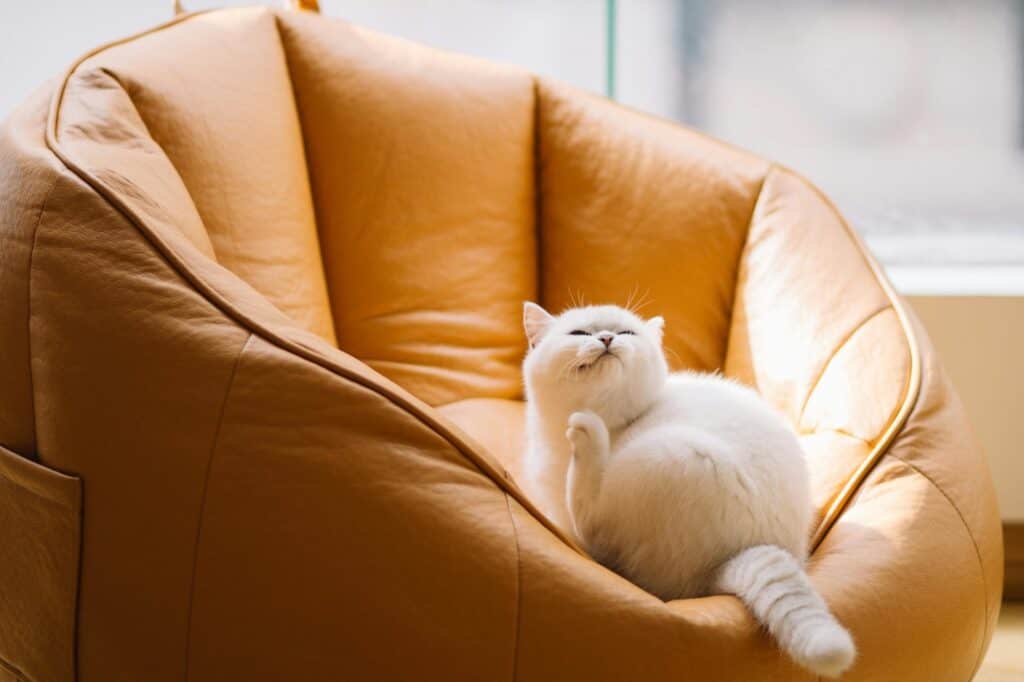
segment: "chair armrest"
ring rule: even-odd
[[[858,664],[851,670],[850,679],[972,680],[993,633],[1002,595],[1003,555],[1000,518],[988,465],[974,438],[963,408],[913,312],[907,312],[920,350],[921,387],[911,414],[811,558],[809,570],[813,581],[842,622],[850,626],[860,651]]]
[[[917,396],[920,374],[917,344],[903,305],[859,240],[833,206],[816,188],[789,170],[776,167],[769,172],[757,202],[740,264],[727,354],[724,365],[725,373],[753,386],[791,422],[808,454],[814,498],[819,514],[815,545],[836,519],[859,484],[878,461],[905,420]]]
[[[189,647],[189,676],[195,680],[360,678],[407,679],[450,659],[466,677],[485,679],[513,667],[510,643],[515,637],[518,554],[506,492],[431,425],[388,396],[253,336],[240,356],[228,394],[208,474],[197,549]]]

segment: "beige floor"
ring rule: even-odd
[[[973,682],[1024,682],[1024,602],[1003,603],[997,628],[984,662]]]

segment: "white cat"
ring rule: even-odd
[[[833,617],[803,571],[813,513],[804,454],[790,428],[751,389],[716,375],[669,372],[662,348],[662,317],[645,320],[617,306],[593,306],[571,309],[554,318],[537,304],[525,303],[524,324],[530,347],[524,365],[528,412],[527,484],[547,514],[576,536],[593,558],[664,600],[720,593],[736,594],[796,662],[821,675],[838,676],[852,664],[856,651],[849,633]]]

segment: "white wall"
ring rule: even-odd
[[[924,324],[941,360],[961,398],[982,449],[988,457],[1003,519],[1024,523],[1024,349],[1024,296],[910,296],[910,302]]]
[[[320,0],[324,15],[343,18],[367,27],[439,47],[519,65],[593,91],[603,91],[605,68],[605,3],[601,0],[517,0],[513,2],[490,0]],[[133,33],[170,19],[172,2],[163,0],[0,0],[0,119],[5,118],[11,110],[44,81],[61,73],[75,58],[98,44]],[[188,10],[231,5],[277,4],[255,0],[182,0]]]

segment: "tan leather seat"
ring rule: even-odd
[[[520,305],[531,298],[558,310],[576,298],[623,303],[642,294],[667,321],[667,344],[676,368],[718,369],[754,386],[791,419],[811,457],[820,519],[809,573],[861,649],[848,680],[967,680],[983,656],[1000,605],[1002,561],[999,519],[988,472],[957,399],[921,328],[829,202],[795,173],[689,131],[523,72],[412,45],[309,13],[243,9],[194,15],[95,51],[15,113],[0,139],[0,680],[340,680],[344,679],[613,680],[808,680],[787,661],[731,595],[664,603],[596,564],[553,528],[516,484],[522,440]]]

